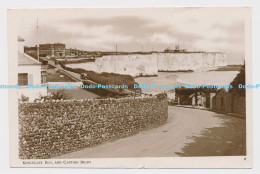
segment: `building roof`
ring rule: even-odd
[[[18,65],[41,65],[41,62],[40,62],[36,60],[30,56],[26,54],[18,53]]]

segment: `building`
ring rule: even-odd
[[[66,45],[65,44],[59,43],[55,43],[53,44],[54,50],[54,56],[57,57],[65,57],[66,53],[65,55]]]
[[[54,55],[54,44],[46,43],[48,44],[39,44],[39,56],[42,57],[54,57],[55,53]]]
[[[39,56],[42,57],[65,57],[66,53],[66,45],[62,43],[58,43],[50,44],[52,43],[47,43],[45,44],[39,44]],[[34,47],[24,47],[24,51],[25,53],[33,56],[33,57],[37,57],[37,45]]]
[[[91,55],[86,51],[75,49],[70,48],[65,50],[66,57],[80,57],[81,56],[86,57],[90,57]]]
[[[33,47],[30,47],[24,46],[24,53],[28,54],[29,55],[33,55],[31,56],[37,57],[37,45]]]
[[[173,50],[170,48],[165,49],[164,52],[167,53],[184,53],[188,51],[185,49],[181,49],[180,50],[179,45],[175,45],[175,49]]]
[[[18,55],[18,81],[18,85],[21,85],[21,89],[18,89],[18,98],[21,98],[22,95],[29,98],[29,101],[33,101],[34,99],[39,97],[41,95],[47,95],[47,89],[45,88],[28,88],[28,85],[37,85],[41,86],[45,83],[44,79],[46,79],[44,70],[42,68],[43,64],[32,57],[24,53],[24,39],[23,39],[19,37],[18,40],[18,48],[19,46]]]

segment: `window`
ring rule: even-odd
[[[25,86],[29,85],[28,84],[28,74],[26,73],[18,73],[18,85]]]

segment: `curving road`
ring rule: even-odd
[[[57,158],[102,158],[125,157],[163,157],[186,156],[202,156],[245,155],[245,119],[244,119],[223,114],[218,114],[210,111],[186,108],[169,106],[169,115],[168,122],[164,125],[158,128],[142,132],[136,135],[111,142],[108,142],[93,148],[88,148],[75,152],[56,157]]]

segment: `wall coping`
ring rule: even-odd
[[[22,104],[28,104],[45,103],[57,103],[72,102],[76,102],[93,101],[120,101],[125,100],[125,101],[129,100],[144,99],[157,99],[157,97],[155,96],[140,96],[136,97],[130,96],[132,97],[116,98],[111,98],[95,99],[81,99],[75,100],[77,99],[61,100],[48,100],[44,101],[44,100],[34,102],[33,100],[33,102],[27,101],[26,102],[20,101],[17,103]]]

